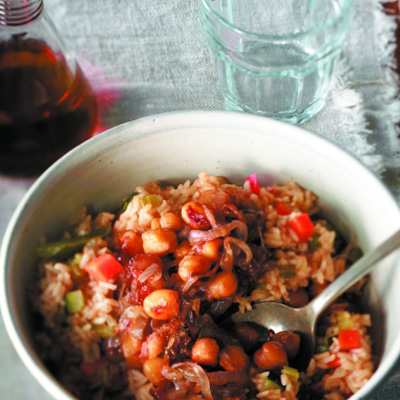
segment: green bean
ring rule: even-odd
[[[86,235],[78,236],[53,242],[38,246],[36,250],[36,255],[40,258],[44,260],[59,259],[65,258],[81,250],[89,240],[98,237],[105,237],[109,235],[111,231],[111,226],[104,226],[97,229]]]
[[[134,197],[139,193],[137,192],[132,192],[123,203],[120,208],[116,213],[115,219],[117,219],[122,213],[126,211],[127,208],[129,203],[132,201],[133,197]]]

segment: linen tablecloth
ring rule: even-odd
[[[223,109],[223,99],[219,92],[211,58],[201,33],[196,0],[45,0],[45,9],[53,20],[71,53],[75,56],[95,89],[101,109],[101,120],[98,131],[147,115],[180,110]],[[396,19],[383,13],[381,0],[354,0],[354,12],[348,39],[326,107],[316,117],[305,124],[305,128],[332,141],[355,156],[385,182],[400,202],[400,149],[399,136],[400,108],[398,75],[393,71]],[[51,399],[22,365],[6,334],[4,326],[0,321],[0,397],[11,399]],[[0,175],[0,240],[18,202],[32,183],[34,179],[14,179]],[[400,375],[394,374],[375,396],[374,400],[400,399]]]

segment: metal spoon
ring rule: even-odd
[[[300,352],[297,358],[298,361],[296,366],[301,370],[305,370],[314,354],[315,344],[315,328],[317,320],[324,309],[338,297],[353,285],[357,281],[366,275],[381,260],[400,247],[400,229],[376,248],[368,252],[341,275],[322,292],[305,306],[300,308],[293,308],[281,303],[267,301],[255,303],[252,310],[243,313],[239,312],[232,315],[228,320],[235,322],[252,321],[271,329],[276,332],[284,331],[290,331],[298,333],[301,339]]]

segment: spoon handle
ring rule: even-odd
[[[374,249],[368,252],[361,258],[357,261],[333,282],[320,294],[311,301],[305,308],[312,309],[316,319],[325,308],[338,297],[348,289],[356,282],[370,272],[375,265],[375,264],[400,247],[400,230],[399,230]]]

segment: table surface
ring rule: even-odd
[[[95,89],[100,104],[101,122],[98,130],[103,130],[140,117],[169,111],[202,109],[213,110],[223,109],[223,100],[218,90],[214,71],[207,47],[202,37],[197,12],[197,1],[171,0],[164,2],[157,0],[82,0],[78,1],[46,0],[45,5],[47,11]],[[348,43],[347,56],[341,70],[342,76],[336,81],[326,107],[318,116],[306,124],[305,128],[326,137],[351,153],[381,178],[396,198],[400,201],[400,145],[399,141],[400,103],[398,96],[398,77],[391,67],[397,53],[393,44],[395,31],[394,18],[386,20],[379,0],[355,0],[356,17]],[[0,321],[0,351],[2,358],[0,366],[0,397],[25,400],[33,398],[50,399],[49,395],[38,384],[19,359],[7,335],[2,321]],[[0,240],[15,207],[36,178],[18,179],[0,175]],[[381,400],[400,398],[400,378],[395,372],[374,399]],[[395,2],[385,6],[393,12],[399,12]]]

